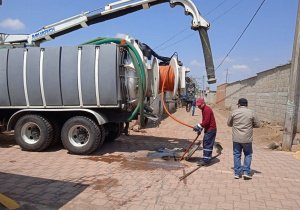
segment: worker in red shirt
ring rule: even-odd
[[[198,165],[206,165],[211,161],[213,148],[215,141],[217,129],[214,114],[211,108],[207,105],[206,104],[203,98],[198,98],[196,101],[196,106],[200,109],[202,110],[202,122],[194,126],[193,130],[198,133],[201,133],[203,129],[204,131],[203,146],[203,159],[198,162]]]

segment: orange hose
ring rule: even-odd
[[[172,79],[172,74],[174,77],[174,73],[171,67],[163,68],[163,69],[167,69],[162,71],[168,71],[161,74],[160,74],[163,81],[162,85],[160,86],[161,88],[161,98],[165,112],[174,120],[179,123],[188,127],[193,128],[193,126],[187,124],[177,119],[170,114],[165,104],[164,97],[164,89],[166,80],[168,79],[168,83],[168,88],[170,88],[170,79]],[[194,144],[198,138],[200,134],[199,132],[194,140],[185,151],[183,155],[180,157],[179,161],[183,160],[183,159],[186,154]],[[171,92],[174,88],[174,82],[171,90]],[[170,70],[172,70],[172,73],[169,73]],[[173,76],[173,82],[174,80],[175,76],[174,78]],[[167,77],[166,75],[168,75],[168,78]],[[160,69],[161,71],[161,68]]]
[[[167,109],[167,108],[164,101],[164,93],[165,83],[168,78],[168,88],[170,88],[171,80],[174,75],[174,73],[171,67],[166,66],[162,66],[167,68],[162,68],[164,72],[165,73],[159,74],[163,76],[164,77],[160,77],[164,80],[163,81],[161,88],[161,98],[165,112],[174,120],[181,124],[191,128],[193,128],[193,126],[187,124],[177,119],[171,115]],[[173,78],[173,85],[171,91],[174,89],[174,77]],[[169,73],[170,70],[172,70],[172,73]],[[168,77],[166,76],[167,74],[168,76]],[[161,68],[160,69],[161,71]]]
[[[174,71],[172,67],[168,65],[169,66],[160,66],[159,69],[159,74],[161,79],[159,83],[159,89],[161,92],[164,88],[165,91],[173,91],[174,89],[175,78]],[[163,86],[163,81],[165,81],[165,83]]]

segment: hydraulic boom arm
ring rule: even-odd
[[[193,19],[191,28],[198,31],[199,33],[203,49],[209,85],[216,82],[213,62],[210,44],[208,37],[207,31],[209,27],[209,23],[204,20],[192,0],[121,0],[116,2],[106,5],[104,10],[98,13],[92,12],[87,12],[74,16],[44,27],[36,32],[28,35],[14,35],[0,34],[0,46],[11,46],[30,45],[39,46],[42,42],[53,39],[57,37],[88,26],[102,22],[144,9],[147,9],[153,6],[168,2],[172,8],[177,5],[184,7],[186,15],[191,15]]]

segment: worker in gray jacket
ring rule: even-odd
[[[238,109],[234,110],[229,116],[227,124],[228,126],[232,127],[233,152],[234,160],[234,178],[239,179],[242,175],[246,179],[252,179],[250,166],[251,166],[252,157],[253,149],[252,151],[253,133],[253,128],[258,128],[260,125],[259,121],[253,110],[247,109],[248,105],[248,101],[244,98],[240,98],[238,101]],[[243,150],[244,156],[244,164],[242,168],[241,164],[241,156]]]

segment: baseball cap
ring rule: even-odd
[[[240,98],[238,101],[238,104],[236,105],[247,106],[248,106],[248,100],[244,98]]]
[[[200,106],[205,103],[204,99],[202,98],[198,98],[196,101],[196,106]]]

